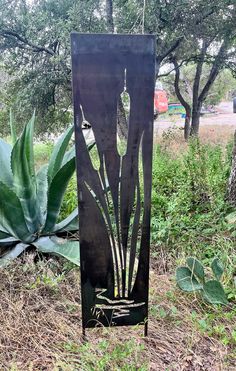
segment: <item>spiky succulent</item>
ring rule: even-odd
[[[76,264],[79,264],[79,245],[78,241],[70,241],[56,236],[58,232],[74,230],[78,229],[78,209],[74,210],[67,218],[59,223],[57,223],[61,205],[67,185],[75,170],[75,152],[74,148],[66,151],[74,129],[71,126],[61,137],[55,146],[48,164],[42,166],[36,174],[34,159],[33,138],[35,116],[34,118],[34,114],[29,123],[26,125],[22,134],[16,141],[13,146],[0,139],[0,266],[3,266],[23,252],[30,245],[35,246],[39,251],[49,253],[62,255]]]

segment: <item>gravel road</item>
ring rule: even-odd
[[[200,125],[203,126],[227,126],[236,127],[236,113],[233,113],[233,102],[221,102],[216,109],[216,113],[208,114],[202,116],[200,120]],[[155,121],[154,126],[155,133],[158,134],[169,129],[169,128],[178,127],[183,128],[184,124],[184,119],[179,116],[176,116],[170,119],[162,118],[162,116],[158,116],[160,117]]]

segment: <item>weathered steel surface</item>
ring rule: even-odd
[[[152,159],[154,83],[155,61],[155,37],[150,35],[130,35],[82,34],[72,33],[72,69],[75,131],[77,158],[77,174],[79,201],[79,220],[81,264],[82,313],[83,329],[99,325],[134,325],[146,321],[148,314],[149,246],[150,242],[150,222]],[[125,89],[130,96],[130,104],[128,136],[125,155],[120,156],[117,140],[117,100]],[[90,123],[95,138],[100,165],[98,171],[94,167],[87,149],[81,126],[84,119]]]

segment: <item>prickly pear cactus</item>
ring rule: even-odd
[[[205,273],[204,268],[201,262],[195,258],[189,256],[186,260],[186,266],[182,266],[177,268],[176,273],[176,280],[177,284],[182,291],[191,292],[198,292],[202,295],[203,299],[212,304],[220,304],[227,305],[228,301],[222,285],[219,281],[222,277],[224,270],[222,263],[216,258],[212,261],[211,268],[215,279],[210,280],[206,281]]]

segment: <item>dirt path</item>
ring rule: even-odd
[[[222,102],[216,109],[217,113],[207,114],[201,117],[200,125],[201,127],[210,126],[221,126],[219,127],[226,126],[231,129],[236,128],[236,115],[233,111],[233,106],[232,102]],[[155,122],[154,127],[155,133],[159,135],[163,132],[171,128],[178,128],[176,127],[183,128],[184,126],[184,119],[179,116],[176,116],[168,118],[164,118],[163,119],[161,115]]]

